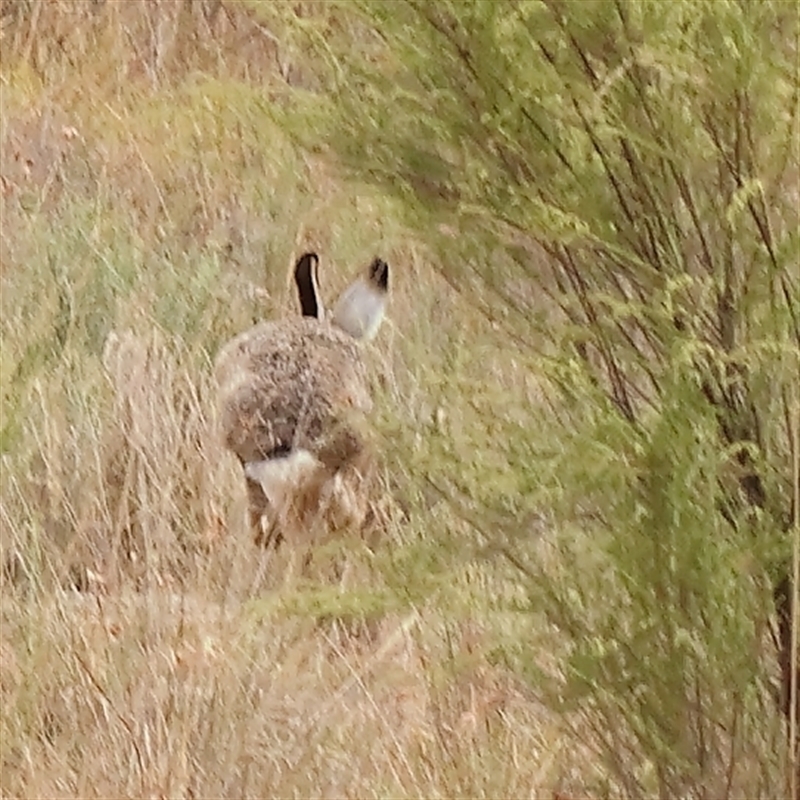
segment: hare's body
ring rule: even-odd
[[[349,301],[343,295],[330,321],[311,315],[323,313],[316,297],[316,257],[309,253],[299,261],[295,271],[305,317],[263,323],[236,337],[220,351],[216,364],[222,431],[226,447],[239,458],[247,482],[251,516],[258,540],[263,538],[263,517],[271,517],[271,526],[293,505],[294,517],[306,519],[325,503],[338,502],[345,517],[356,522],[367,509],[359,500],[359,486],[371,462],[359,422],[372,410],[367,371],[356,336],[375,332],[383,314],[388,273],[384,263],[384,284],[373,291],[362,278],[347,290],[357,295]],[[346,315],[347,332],[337,324],[338,314]]]
[[[221,390],[223,435],[228,448],[238,456],[243,465],[288,454],[295,449],[304,449],[314,453],[324,440],[333,419],[340,412],[349,408],[368,414],[372,406],[367,380],[367,374],[357,342],[328,323],[305,317],[284,322],[263,323],[233,340],[220,353],[217,370],[217,380]]]

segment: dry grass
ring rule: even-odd
[[[134,797],[355,796],[537,796],[552,780],[564,745],[555,726],[503,675],[476,657],[443,687],[430,678],[439,671],[428,660],[443,655],[417,643],[421,626],[433,636],[437,622],[419,615],[385,618],[368,643],[336,623],[320,629],[308,620],[254,615],[246,604],[218,604],[201,595],[154,590],[140,593],[119,592],[111,598],[63,595],[24,614],[36,633],[6,621],[6,638],[18,647],[17,664],[4,663],[3,686],[6,714],[3,791],[8,796]],[[466,634],[458,645],[470,657]]]
[[[245,498],[238,471],[216,437],[210,364],[221,342],[258,319],[293,308],[288,273],[292,254],[311,242],[333,264],[324,277],[329,296],[374,251],[397,267],[390,320],[370,354],[386,426],[423,433],[428,426],[446,426],[453,442],[471,409],[457,407],[459,381],[468,381],[480,352],[512,408],[534,392],[520,367],[489,339],[475,338],[483,329],[436,280],[421,246],[392,224],[388,204],[335,181],[324,164],[297,153],[270,119],[270,105],[314,78],[298,52],[244,6],[169,2],[85,4],[55,2],[4,3],[2,75],[2,282],[0,547],[4,565],[0,641],[0,793],[6,797],[536,796],[580,787],[592,775],[576,743],[512,675],[488,659],[495,635],[518,624],[489,611],[494,578],[474,568],[438,576],[407,575],[401,554],[422,536],[457,537],[460,523],[439,505],[408,500],[410,514],[389,516],[375,554],[358,541],[339,541],[317,551],[303,576],[292,568],[291,553],[263,554],[254,548],[245,523]],[[387,455],[384,479],[395,487],[405,468]],[[419,580],[426,586],[399,604],[397,587]]]

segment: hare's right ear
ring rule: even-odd
[[[295,266],[295,279],[303,316],[322,318],[324,311],[319,297],[318,286],[318,267],[319,259],[316,253],[308,252],[301,256]]]
[[[375,336],[383,319],[388,300],[389,284],[389,265],[377,256],[369,266],[364,274],[348,287],[339,298],[332,313],[332,322],[354,338],[369,340]]]

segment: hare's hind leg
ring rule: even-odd
[[[298,491],[318,469],[319,465],[315,458],[307,451],[300,449],[286,455],[244,464],[244,472],[247,483],[250,507],[250,521],[256,543],[263,546],[278,545],[284,538],[283,530],[293,511]]]
[[[262,488],[261,484],[247,476],[246,482],[248,497],[248,512],[250,529],[256,545],[266,547],[272,546],[277,547],[283,539],[283,535],[279,529],[277,515],[271,512],[270,503]]]

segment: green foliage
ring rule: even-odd
[[[507,415],[484,363],[484,378],[459,380],[470,371],[459,365],[443,380],[476,411],[457,431],[430,431],[427,462],[416,442],[406,450],[409,461],[436,478],[449,473],[484,541],[493,541],[523,568],[532,611],[545,612],[569,642],[568,667],[549,697],[593,708],[595,740],[628,795],[720,796],[738,789],[765,797],[779,790],[773,719],[762,710],[771,665],[765,636],[774,578],[786,562],[792,487],[790,420],[797,412],[796,377],[800,370],[800,294],[796,216],[798,152],[797,15],[786,4],[722,2],[382,2],[337,4],[316,28],[298,25],[312,55],[329,63],[327,94],[301,95],[284,120],[307,146],[328,148],[348,175],[396,198],[403,221],[430,241],[444,274],[491,319],[524,365],[537,363],[556,401]],[[535,507],[552,511],[555,531],[543,538],[558,551],[555,568],[528,517]],[[522,670],[538,656],[521,643],[515,649]],[[639,769],[619,756],[635,752]],[[741,756],[750,747],[757,766]],[[330,23],[338,11],[347,23]]]

